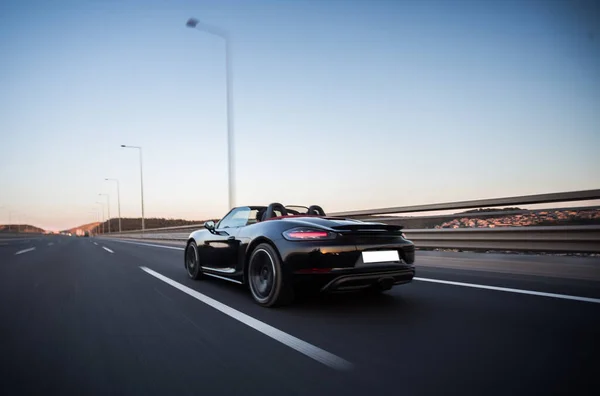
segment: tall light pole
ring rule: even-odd
[[[105,233],[104,218],[104,203],[96,201],[98,202],[95,203],[101,205],[102,209],[101,208],[102,216],[102,231],[103,235]]]
[[[119,234],[121,231],[121,221],[120,202],[120,193],[119,180],[117,179],[105,178],[105,181],[116,181],[117,185],[118,204],[118,208],[119,224]]]
[[[121,145],[122,148],[130,148],[139,149],[140,171],[141,193],[141,198],[142,220],[142,238],[145,227],[144,207],[143,186],[143,170],[142,151],[142,147],[138,146],[135,146]]]
[[[231,38],[228,32],[220,28],[207,25],[194,18],[190,18],[185,25],[190,28],[194,28],[219,37],[225,40],[226,82],[227,114],[228,148],[228,197],[229,209],[233,208],[235,204],[235,183],[234,150],[234,135],[233,112],[233,95],[232,78],[231,55]]]
[[[109,194],[106,194],[100,193],[99,196],[106,196],[107,203],[108,221],[108,233],[112,232],[111,231],[110,223],[111,219],[110,212],[110,203]]]

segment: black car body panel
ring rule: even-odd
[[[266,242],[275,247],[283,264],[284,276],[292,278],[295,285],[310,284],[315,285],[324,291],[331,291],[365,287],[383,282],[387,286],[410,282],[414,276],[415,247],[413,243],[405,238],[400,226],[332,217],[301,214],[260,219],[260,213],[267,208],[263,206],[242,207],[248,213],[257,212],[256,221],[252,218],[236,227],[228,227],[226,219],[234,217],[235,208],[212,228],[194,231],[189,235],[188,243],[193,240],[197,243],[199,260],[202,270],[205,274],[227,279],[240,283],[247,283],[246,268],[250,254],[259,243]],[[364,263],[363,252],[377,252],[380,251],[398,251],[398,260]],[[294,230],[315,232],[319,235],[327,235],[324,239],[289,240],[283,234]]]

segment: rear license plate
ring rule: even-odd
[[[400,260],[399,255],[397,250],[391,250],[389,251],[368,251],[362,252],[362,258],[364,263],[392,262]]]

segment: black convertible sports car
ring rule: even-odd
[[[194,231],[189,236],[185,252],[185,267],[191,279],[199,279],[210,276],[248,285],[253,297],[258,304],[270,307],[292,302],[295,290],[300,287],[316,287],[323,292],[363,289],[378,291],[389,290],[392,286],[410,282],[414,276],[414,244],[405,238],[400,226],[326,216],[321,206],[284,206],[278,203],[273,203],[267,206],[244,206],[234,208],[216,224],[212,221],[205,222],[205,229]]]

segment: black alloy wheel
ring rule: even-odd
[[[248,283],[253,297],[257,303],[266,307],[272,307],[286,304],[291,302],[293,298],[293,291],[286,280],[285,275],[282,270],[281,262],[276,250],[269,243],[260,243],[253,251],[250,258],[248,268]]]
[[[189,277],[195,280],[201,279],[203,276],[203,274],[200,267],[200,263],[198,257],[197,247],[196,243],[193,241],[188,244],[185,253],[185,264],[187,271]]]

